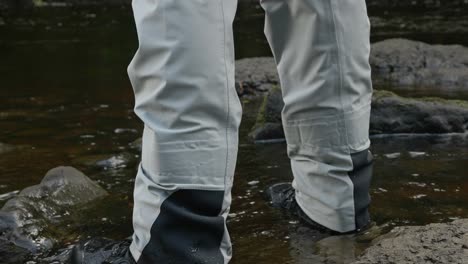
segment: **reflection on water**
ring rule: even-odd
[[[0,26],[0,74],[2,78],[0,86],[0,142],[10,144],[7,151],[0,147],[0,203],[24,187],[38,183],[47,170],[59,165],[72,165],[82,170],[109,190],[113,194],[90,213],[89,222],[83,222],[76,233],[83,237],[90,235],[103,235],[115,238],[122,238],[130,234],[132,189],[138,154],[128,145],[140,136],[142,126],[132,111],[133,95],[126,74],[126,67],[137,46],[130,9],[97,9],[46,9],[18,18],[4,18],[6,25]],[[374,220],[385,229],[404,224],[424,224],[468,216],[468,175],[465,168],[468,160],[468,140],[466,135],[432,136],[400,136],[374,137],[372,149],[376,157],[374,181],[372,187],[373,206],[372,211]],[[284,143],[261,145],[253,144],[245,140],[254,113],[248,111],[242,126],[242,138],[233,194],[233,203],[229,223],[235,251],[234,263],[312,263],[324,260],[316,254],[318,235],[267,205],[263,198],[263,189],[270,184],[292,179]],[[236,51],[238,57],[266,56],[270,54],[263,32],[263,18],[261,10],[253,6],[240,6],[236,23]],[[330,239],[320,244],[322,254],[350,260],[365,247],[366,242],[342,239]],[[426,94],[468,99],[468,94],[434,91],[417,89],[413,91],[405,89],[407,95],[421,96]],[[123,153],[134,156],[132,163],[122,163],[116,158],[105,168],[92,165],[96,162]],[[439,34],[435,42],[460,43],[465,44],[457,33]],[[389,33],[387,26],[380,26],[375,33],[376,39],[394,36]],[[402,30],[396,36],[409,36],[430,41],[429,34],[415,34]],[[338,255],[338,248],[350,248]]]

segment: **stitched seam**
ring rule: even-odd
[[[372,103],[368,103],[356,109],[348,111],[343,111],[342,113],[338,114],[330,115],[326,115],[314,118],[298,119],[285,121],[286,125],[288,125],[296,123],[300,124],[307,121],[322,120],[326,120],[328,124],[330,122],[328,119],[336,117],[341,116],[342,118],[335,121],[338,122],[343,120],[347,120],[346,115],[356,113],[368,111],[368,109],[367,109],[371,104]]]
[[[331,144],[327,146],[322,146],[314,145],[306,143],[302,143],[298,144],[291,143],[286,145],[289,147],[293,147],[298,148],[308,147],[312,149],[328,149],[332,150],[341,149],[350,151],[351,152],[347,154],[356,153],[352,151],[351,150],[348,144],[346,145],[341,145]],[[365,140],[361,142],[358,142],[352,146],[356,145],[358,146],[361,145],[366,144],[368,141],[369,140]]]
[[[227,185],[226,180],[228,171],[229,153],[229,117],[230,113],[229,94],[229,80],[227,63],[226,52],[226,24],[225,17],[223,0],[220,0],[220,9],[222,17],[223,27],[223,34],[222,47],[224,59],[224,65],[226,84],[225,89],[226,87],[225,93],[226,91],[226,104],[227,106],[225,128],[225,132],[226,140],[225,138],[226,146],[226,151],[225,170],[224,181],[225,189]]]
[[[226,25],[224,7],[224,0],[220,0],[220,6],[222,18],[223,26],[223,36],[222,47],[224,59],[224,63],[226,83],[226,99],[227,109],[225,126],[226,126],[225,130],[226,140],[226,156],[225,165],[224,186],[224,197],[228,191],[228,186],[227,181],[229,161],[229,119],[230,111],[229,80],[227,63],[226,48],[227,43],[226,42]],[[224,233],[226,231],[223,231],[223,235],[219,245],[219,250],[223,256],[223,261],[226,262],[226,259],[224,258],[224,254],[222,254],[222,245],[225,234]],[[224,201],[221,206],[219,214],[222,214],[223,208]],[[226,225],[226,217],[224,220],[224,225]]]
[[[336,49],[336,55],[339,81],[338,88],[339,99],[341,107],[341,114],[344,121],[345,116],[345,112],[342,95],[343,83],[343,76],[341,47],[340,44],[341,39],[336,20],[336,16],[334,8],[334,0],[331,0],[327,3],[329,3],[330,10],[333,23],[333,29],[335,37]],[[348,144],[348,139],[347,135],[348,131],[347,127],[345,123],[343,123],[344,128],[346,133],[346,141]]]

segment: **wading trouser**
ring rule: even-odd
[[[136,100],[135,112],[144,122],[142,157],[135,183],[133,220],[134,230],[131,252],[138,263],[227,263],[231,257],[231,243],[226,227],[226,219],[231,203],[231,191],[238,147],[238,129],[241,117],[241,107],[234,85],[234,53],[232,25],[238,0],[132,0],[139,42],[139,47],[128,69]],[[297,202],[310,218],[331,229],[342,232],[359,229],[369,221],[367,210],[369,199],[368,191],[371,173],[368,132],[371,96],[372,90],[368,58],[370,50],[369,37],[369,23],[364,0],[260,0],[266,13],[265,32],[277,64],[285,105],[282,114],[288,153],[291,160]]]

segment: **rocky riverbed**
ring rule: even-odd
[[[16,204],[30,208],[33,215],[12,220],[9,213],[0,212],[0,262],[21,263],[64,263],[71,245],[78,239],[105,237],[121,239],[131,234],[132,188],[139,155],[141,124],[132,112],[133,100],[125,69],[137,46],[129,0],[0,0],[0,10],[7,2],[13,9],[0,12],[0,42],[3,62],[0,73],[3,77],[0,92],[2,96],[0,142],[0,187],[0,204]],[[464,256],[463,219],[451,223],[454,218],[468,218],[466,161],[468,145],[467,134],[458,133],[464,129],[465,111],[464,102],[420,97],[429,95],[452,99],[468,99],[464,83],[466,70],[466,49],[461,46],[439,46],[401,39],[395,39],[373,44],[372,62],[376,87],[374,102],[378,111],[373,114],[372,146],[376,164],[371,192],[373,200],[372,216],[385,233],[400,225],[404,231],[391,233],[370,243],[370,236],[332,237],[318,241],[314,233],[269,207],[262,197],[262,190],[276,181],[290,181],[292,177],[284,143],[272,144],[254,144],[246,138],[255,121],[261,101],[271,91],[278,92],[279,83],[272,57],[237,60],[236,86],[244,105],[244,116],[241,128],[241,139],[232,208],[228,221],[234,243],[234,263],[351,263],[364,252],[360,261],[402,263],[424,259],[437,263],[443,260],[455,263]],[[373,42],[395,37],[419,40],[434,44],[461,44],[467,46],[468,21],[466,0],[368,0]],[[40,201],[23,197],[21,190],[40,181],[45,171],[60,164],[69,164],[83,171],[110,194],[69,208],[48,202],[47,194]],[[235,22],[236,54],[238,58],[270,56],[268,44],[263,35],[263,11],[258,6],[258,0],[240,0]],[[272,133],[264,138],[282,138],[281,120],[278,114],[282,101],[278,94],[267,98],[273,101],[267,110]],[[411,241],[412,251],[391,247],[395,243],[404,243],[401,239]],[[431,249],[442,257],[438,259],[426,249]],[[16,207],[8,207],[14,212],[25,213]],[[462,239],[450,241],[449,236]],[[387,88],[394,92],[379,91]],[[423,123],[426,118],[431,126]],[[438,134],[426,134],[428,130]]]
[[[105,197],[108,193],[96,183],[79,171],[71,167],[57,167],[47,172],[40,184],[23,189],[18,195],[7,201],[0,211],[0,257],[3,263],[23,263],[32,256],[39,256],[46,253],[69,239],[77,223],[83,218],[82,213],[83,207],[96,200]]]
[[[389,233],[376,239],[373,243],[354,264],[399,263],[397,264],[412,263],[462,264],[467,263],[468,257],[468,219],[460,219],[449,223],[443,223],[431,224],[424,226],[403,226],[395,228]]]
[[[17,196],[8,201],[0,211],[0,255],[4,261],[1,263],[23,263],[28,259],[34,258],[34,263],[68,263],[68,258],[71,246],[58,250],[53,255],[47,254],[51,249],[69,239],[73,232],[74,222],[80,219],[81,207],[94,203],[99,199],[107,195],[106,191],[79,171],[70,167],[58,167],[49,171],[39,185],[32,186],[25,189]],[[468,257],[468,219],[459,219],[449,223],[431,224],[424,226],[400,226],[383,235],[381,228],[374,226],[362,234],[330,237],[324,237],[318,236],[314,246],[317,250],[311,257],[317,261],[325,263],[352,263],[356,264],[397,263],[445,263],[463,264]],[[306,232],[294,239],[301,239],[309,240],[317,234]],[[111,240],[96,237],[92,240],[95,245],[104,244]],[[363,247],[359,245],[370,243],[370,245]],[[303,246],[299,246],[298,250],[303,250]],[[303,258],[307,259],[308,252]]]

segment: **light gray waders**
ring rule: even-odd
[[[238,147],[238,130],[242,113],[234,82],[234,49],[232,25],[238,0],[133,0],[133,8],[139,42],[138,50],[128,68],[128,72],[135,94],[135,112],[144,123],[142,158],[136,178],[134,193],[133,240],[130,249],[137,263],[228,263],[232,254],[230,238],[226,226],[226,219],[231,205],[231,191]],[[335,231],[346,232],[359,229],[368,222],[369,186],[371,174],[368,131],[372,89],[368,59],[370,50],[369,35],[370,27],[364,0],[260,0],[266,13],[265,32],[277,64],[285,105],[282,115],[287,144],[287,151],[291,161],[297,203],[312,220]]]

